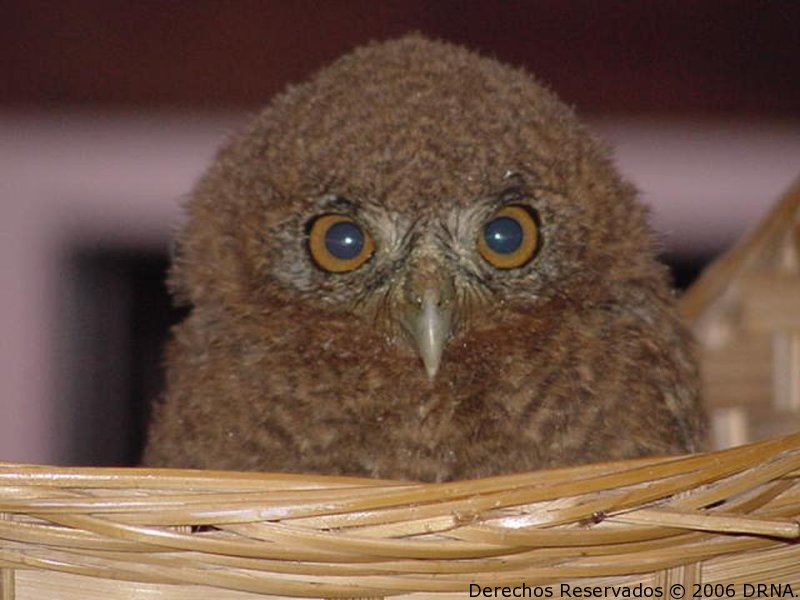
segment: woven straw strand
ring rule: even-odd
[[[78,469],[0,465],[0,512],[9,516],[0,522],[0,567],[5,572],[57,572],[132,585],[165,586],[176,591],[188,585],[223,591],[298,597],[362,597],[420,593],[445,597],[467,591],[470,584],[493,585],[616,582],[620,585],[663,582],[728,581],[740,575],[728,564],[763,577],[800,577],[791,565],[800,564],[800,533],[800,434],[705,455],[637,460],[442,484],[425,484],[325,477],[132,469]]]

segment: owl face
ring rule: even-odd
[[[577,123],[569,110],[538,86],[519,86],[517,73],[474,58],[448,69],[428,56],[379,54],[365,62],[358,52],[277,100],[241,139],[226,150],[196,195],[209,198],[207,211],[215,211],[219,195],[226,196],[225,214],[213,216],[220,229],[209,244],[225,240],[238,248],[234,266],[205,285],[189,285],[195,289],[240,289],[221,302],[267,316],[270,308],[301,304],[317,312],[318,318],[348,318],[379,335],[394,353],[417,355],[430,378],[436,377],[444,349],[467,331],[506,324],[503,315],[535,312],[543,303],[587,296],[587,287],[635,271],[637,260],[622,264],[620,247],[648,246],[640,209],[631,202],[631,191],[618,179],[602,151]]]
[[[542,280],[534,265],[545,244],[545,230],[537,205],[542,206],[516,173],[507,173],[498,183],[497,190],[467,206],[454,203],[448,210],[426,215],[388,210],[381,202],[348,198],[338,194],[321,198],[317,210],[275,226],[276,237],[281,228],[296,234],[284,242],[289,246],[274,265],[273,275],[286,289],[305,292],[320,311],[349,314],[381,333],[390,345],[417,353],[430,379],[436,376],[444,347],[461,332],[492,320],[492,307],[520,297],[531,303]],[[302,276],[298,279],[295,265],[302,264]]]

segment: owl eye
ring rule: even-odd
[[[538,226],[530,209],[516,205],[508,205],[499,210],[484,226],[477,240],[478,249],[482,257],[493,266],[500,269],[511,269],[523,266],[533,258],[539,246]]]
[[[366,262],[374,252],[374,242],[367,232],[351,218],[345,215],[329,214],[316,218],[311,225],[308,241],[309,250],[314,261],[322,268],[330,272],[340,273],[355,270]]]

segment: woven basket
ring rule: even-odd
[[[198,598],[241,599],[265,596],[325,598],[575,597],[757,597],[763,584],[766,594],[800,593],[800,433],[701,455],[633,460],[443,484],[425,484],[352,478],[243,473],[107,468],[61,468],[0,464],[0,600],[37,599]],[[797,224],[800,185],[794,187],[749,238],[713,267],[684,298],[682,308],[704,346],[704,360],[757,334],[776,335],[772,328],[750,330],[747,319],[721,342],[709,332],[746,311],[750,298],[738,281],[754,268],[769,275],[764,256],[785,256],[764,248],[800,248]],[[788,380],[790,393],[794,366],[784,362],[790,372],[776,375],[757,414],[796,415],[784,399],[776,404],[773,393]],[[711,405],[718,431],[729,441],[735,429],[731,410],[755,411],[751,396],[744,407],[714,400]],[[781,258],[773,272],[784,284],[799,273]],[[798,335],[787,316],[788,335]]]

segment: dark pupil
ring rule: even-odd
[[[496,253],[503,254],[510,254],[517,250],[521,245],[523,240],[523,231],[521,226],[516,220],[509,217],[499,217],[487,224],[484,230],[484,235],[487,246]]]
[[[364,244],[364,235],[360,228],[355,224],[348,222],[338,222],[331,226],[327,231],[325,235],[325,244],[326,248],[331,255],[339,259],[348,260],[357,257],[360,253]]]

